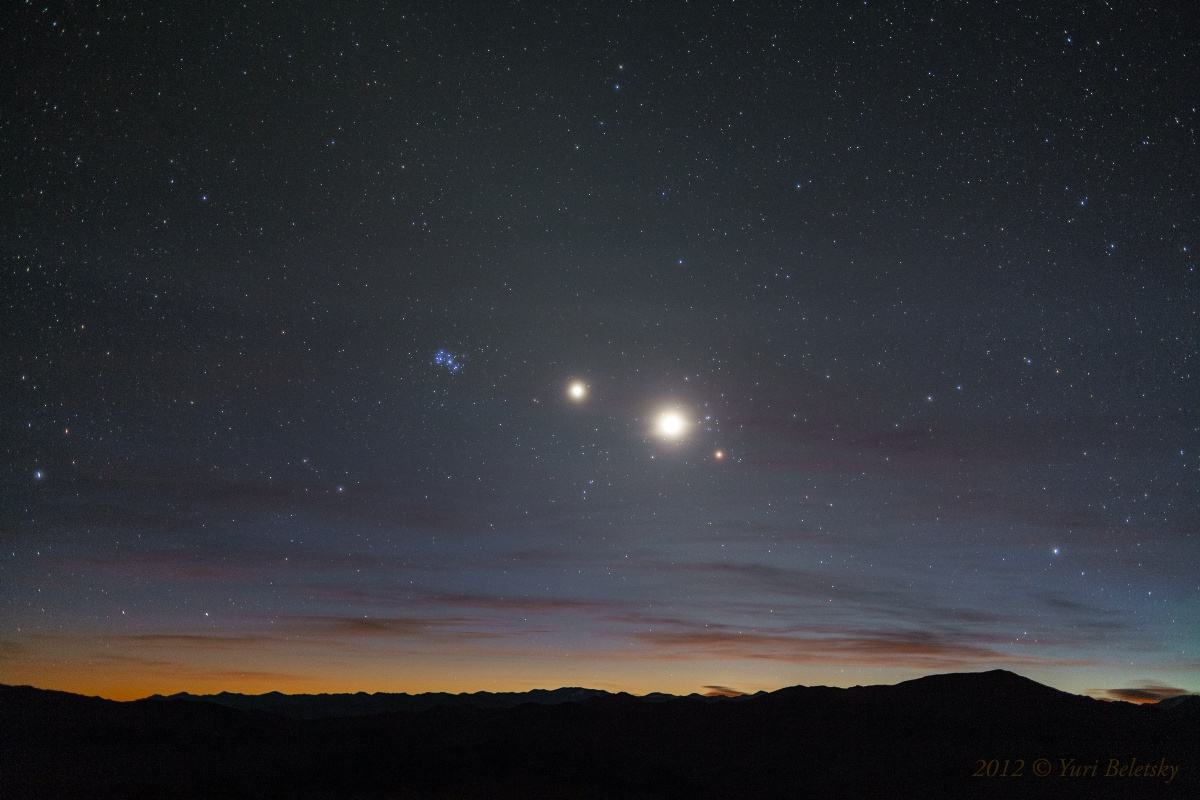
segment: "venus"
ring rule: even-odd
[[[680,440],[684,435],[689,424],[683,414],[676,410],[667,410],[660,413],[656,419],[654,428],[656,435],[667,440]]]

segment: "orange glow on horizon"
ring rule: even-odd
[[[177,693],[214,694],[224,691],[247,694],[261,694],[274,691],[290,694],[348,693],[514,692],[565,687],[581,687],[640,695],[658,692],[673,694],[749,694],[797,685],[842,687],[894,683],[937,672],[976,671],[982,667],[963,665],[957,669],[917,669],[874,666],[840,667],[831,665],[781,669],[737,660],[715,661],[707,659],[688,661],[636,657],[621,659],[582,653],[575,657],[539,660],[462,657],[439,660],[426,657],[420,663],[398,658],[395,664],[373,663],[350,669],[329,661],[294,664],[294,671],[267,669],[239,669],[178,664],[104,664],[93,661],[71,664],[60,661],[15,663],[9,659],[0,682],[124,701]],[[1071,681],[1056,680],[1057,688],[1091,695],[1096,691],[1070,686]],[[1052,676],[1033,674],[1032,678],[1046,684]]]

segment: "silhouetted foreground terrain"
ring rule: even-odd
[[[584,689],[477,695],[182,695],[123,703],[25,687],[0,687],[0,798],[115,798],[252,797],[393,798],[912,797],[1200,797],[1200,697],[1184,697],[1145,707],[1066,694],[1004,671],[933,676],[896,685],[841,689],[796,687],[747,697],[721,698],[615,695]]]

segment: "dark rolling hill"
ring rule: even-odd
[[[147,700],[184,701],[215,704],[240,710],[261,711],[298,719],[368,716],[403,711],[421,711],[436,707],[505,708],[527,703],[540,704],[555,704],[580,701],[608,694],[604,691],[574,687],[551,690],[534,690],[526,692],[482,692],[459,694],[437,692],[412,695],[405,693],[286,694],[273,692],[258,695],[224,692],[213,695],[196,695],[181,693],[168,696],[155,695]]]
[[[640,697],[582,689],[475,695],[185,695],[119,702],[24,687],[0,687],[0,798],[250,798],[532,798],[1181,797],[1200,797],[1200,698],[1180,698],[1154,706],[1107,702],[1063,693],[1006,671],[932,676],[896,685],[851,688],[797,687],[745,697]]]

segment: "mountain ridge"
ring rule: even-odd
[[[590,798],[995,797],[1071,798],[1192,797],[1200,795],[1200,756],[1190,744],[1200,737],[1200,697],[1144,705],[1072,695],[1009,672],[935,674],[897,684],[841,688],[800,686],[738,697],[640,696],[574,687],[530,693],[438,695],[365,714],[354,708],[312,714],[305,697],[288,714],[269,709],[290,697],[279,693],[248,696],[265,707],[232,707],[234,694],[215,695],[221,702],[169,696],[121,702],[29,687],[0,686],[0,731],[20,731],[20,736],[0,736],[0,798],[291,797],[304,798]],[[1037,758],[1057,769],[1068,761],[1107,770],[1109,762],[1171,765],[1170,780],[1081,780],[1029,773]],[[1020,779],[987,782],[977,776],[990,764],[1020,765]]]
[[[520,691],[494,691],[454,692],[438,691],[413,693],[377,691],[288,693],[272,690],[260,693],[233,692],[226,690],[204,694],[182,691],[169,694],[157,693],[127,700],[120,700],[22,684],[0,684],[0,691],[8,689],[25,689],[119,703],[134,703],[150,701],[174,701],[207,702],[235,707],[243,703],[250,704],[260,701],[324,701],[378,699],[417,700],[441,700],[449,703],[476,700],[529,698],[530,702],[572,702],[594,697],[628,697],[643,700],[702,699],[731,700],[783,693],[819,690],[840,691],[873,690],[896,687],[932,687],[947,689],[953,684],[974,684],[974,688],[1022,688],[1068,696],[1099,699],[1058,689],[1005,669],[979,671],[935,673],[890,684],[857,684],[845,687],[829,686],[821,684],[797,684],[776,689],[729,695],[700,693],[676,694],[657,691],[640,695],[627,692],[576,686],[564,686],[551,689],[539,688]],[[1135,704],[1121,699],[1105,699],[1100,702]],[[1137,705],[1155,705],[1165,700],[1154,703],[1142,703]],[[1200,695],[1185,695],[1181,697],[1200,697]]]

